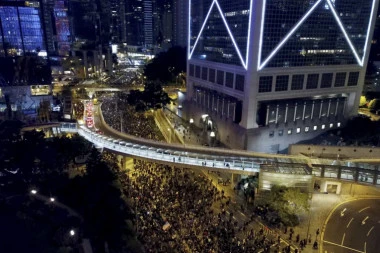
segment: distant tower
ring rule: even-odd
[[[187,0],[173,0],[173,45],[185,47],[187,46],[188,32],[188,21],[189,23],[188,15],[189,1]]]

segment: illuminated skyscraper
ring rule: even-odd
[[[44,33],[43,24],[41,17],[41,6],[40,1],[0,1],[0,32],[1,36],[0,47],[0,56],[22,56],[28,53],[34,53],[48,50],[47,49],[46,38]]]
[[[286,148],[289,144],[314,137],[326,130],[341,127],[349,117],[356,114],[364,80],[365,72],[378,4],[378,0],[264,0],[260,1],[248,0],[189,0],[188,76],[186,113],[189,118],[197,118],[211,124],[208,129],[216,130],[221,141],[232,147],[267,152],[277,152]]]

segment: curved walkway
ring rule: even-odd
[[[368,164],[358,164],[351,161],[345,161],[329,159],[321,159],[297,155],[289,155],[269,154],[240,150],[206,147],[195,145],[169,143],[154,141],[129,135],[118,131],[108,126],[104,119],[99,105],[94,109],[98,111],[94,114],[97,127],[104,131],[107,135],[100,135],[83,126],[78,129],[78,133],[85,138],[99,147],[106,148],[119,153],[145,160],[155,162],[183,167],[189,167],[206,168],[214,170],[222,170],[226,172],[250,175],[260,171],[260,164],[268,164],[281,165],[281,167],[296,165],[303,165],[305,169],[295,173],[304,174],[313,174],[320,177],[324,175],[317,175],[313,171],[313,166],[336,166],[347,169],[356,170],[355,174],[358,174],[358,170],[364,169],[373,173],[374,184],[377,182],[377,168]],[[353,177],[351,180],[358,181]],[[336,179],[340,179],[337,175]]]

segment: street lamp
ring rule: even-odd
[[[210,132],[210,137],[215,137],[215,132],[213,131]]]
[[[56,201],[55,200],[55,198],[51,197],[50,200],[52,202]]]
[[[34,195],[37,194],[37,190],[33,189],[29,192]]]
[[[73,230],[74,229],[70,230],[70,236],[74,236],[75,235],[75,231]]]
[[[194,122],[193,118],[190,118],[189,123],[191,124],[195,123]]]

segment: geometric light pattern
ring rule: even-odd
[[[192,50],[190,50],[190,16],[189,14],[189,23],[188,32],[189,30],[188,39],[188,59],[191,59],[192,56],[200,38],[203,32],[205,26],[209,18],[210,14],[214,7],[218,9],[216,10],[218,11],[227,31],[230,38],[233,44],[237,54],[244,68],[247,69],[248,59],[249,43],[249,39],[251,24],[252,4],[252,0],[250,1],[250,5],[249,26],[247,36],[247,47],[246,58],[244,59],[239,48],[231,31],[227,21],[218,1],[217,0],[213,0],[207,14],[205,19],[198,34],[195,42],[193,46]],[[189,0],[189,8],[191,8],[191,0]],[[191,13],[191,10],[189,10],[189,13]]]
[[[324,1],[328,6],[346,40],[359,66],[363,66],[364,62],[365,53],[367,48],[367,44],[369,39],[369,34],[372,23],[372,17],[373,17],[376,0],[373,0],[372,5],[371,13],[369,17],[370,24],[368,24],[365,44],[364,45],[363,54],[362,58],[360,58],[355,47],[354,47],[350,38],[348,35],[344,26],[336,12],[335,8],[330,0],[318,0],[305,14],[292,28],[289,32],[277,45],[270,53],[265,60],[261,61],[263,34],[264,21],[265,17],[265,12],[266,0],[263,0],[263,4],[261,22],[261,31],[259,45],[258,66],[258,70],[260,70],[266,66],[266,65],[276,54],[289,39],[307,19],[313,12],[319,4]]]

